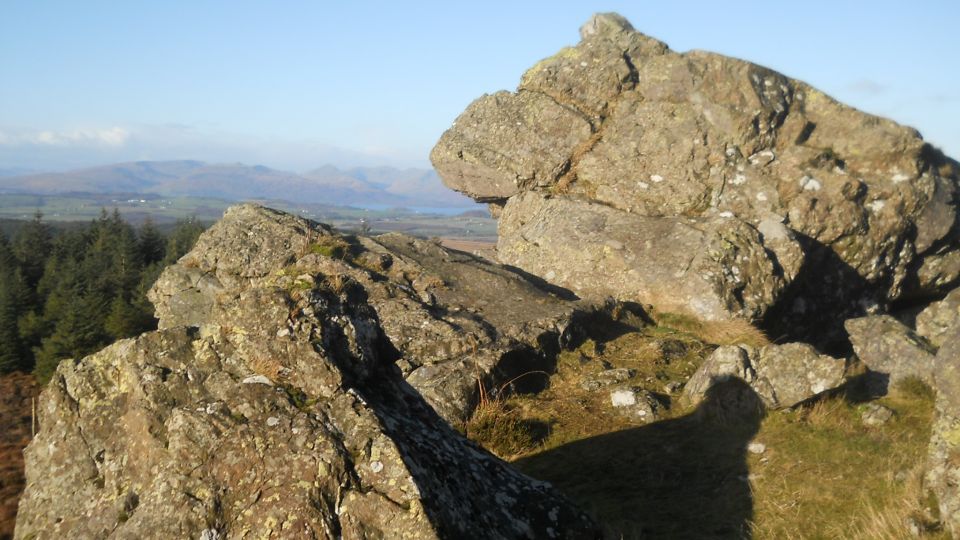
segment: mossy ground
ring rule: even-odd
[[[764,539],[907,538],[913,526],[925,538],[949,538],[935,527],[936,516],[920,485],[933,409],[933,393],[919,382],[900,386],[878,401],[897,413],[885,426],[865,427],[860,418],[864,406],[849,391],[792,411],[775,412],[753,419],[723,419],[682,407],[666,388],[667,383],[685,381],[714,348],[692,333],[663,326],[651,326],[617,335],[598,336],[561,355],[548,389],[536,395],[517,395],[488,403],[466,428],[468,435],[533,477],[551,482],[598,518],[612,538],[749,538]],[[579,384],[594,373],[614,366],[635,369],[634,376],[623,384],[642,387],[655,393],[665,407],[658,422],[641,425],[610,407],[608,389],[586,390]],[[750,442],[762,442],[767,449],[757,455],[746,450]]]

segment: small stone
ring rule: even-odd
[[[273,386],[272,380],[263,375],[255,375],[243,379],[242,384],[264,384],[269,386]]]
[[[766,450],[766,444],[759,442],[750,442],[747,447],[748,452],[755,454],[763,454]]]
[[[664,387],[665,392],[669,394],[673,394],[678,392],[682,389],[683,385],[682,383],[676,381],[672,381],[665,384]]]
[[[278,425],[280,421],[279,418],[275,417],[269,417],[266,422],[269,427],[273,427]]]
[[[611,402],[614,407],[630,407],[635,405],[637,401],[635,392],[631,390],[617,390],[610,393]]]
[[[861,414],[861,420],[864,425],[868,427],[876,427],[886,424],[894,415],[894,411],[888,407],[875,403],[870,403],[865,406],[863,411]]]
[[[584,390],[591,391],[623,382],[635,375],[635,371],[627,368],[613,368],[602,371],[594,376],[582,381],[581,386]]]
[[[619,388],[610,392],[611,405],[623,413],[642,423],[648,423],[656,420],[659,407],[659,403],[651,393],[643,389],[637,388]]]

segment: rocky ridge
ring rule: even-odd
[[[676,311],[709,323],[778,323],[791,330],[770,344],[704,342],[696,370],[669,340],[658,340],[649,382],[625,365],[589,365],[592,378],[572,382],[639,426],[656,420],[674,401],[654,386],[665,366],[684,377],[664,389],[690,408],[728,382],[738,389],[724,405],[771,409],[796,408],[839,391],[859,366],[886,384],[921,379],[938,391],[924,487],[936,493],[943,525],[960,534],[957,339],[960,334],[955,286],[960,272],[956,163],[925,144],[915,131],[840,105],[809,86],[753,64],[704,52],[676,53],[614,14],[600,14],[581,28],[581,43],[530,68],[516,93],[503,92],[476,100],[439,141],[431,156],[446,183],[499,211],[501,266],[407,236],[345,237],[325,226],[249,204],[231,209],[151,290],[161,328],[78,361],[64,361],[41,398],[41,431],[26,452],[28,485],[17,519],[17,538],[90,537],[243,537],[598,537],[599,531],[589,518],[548,485],[522,476],[451,429],[471,415],[482,390],[536,388],[560,349],[577,343],[585,324],[610,305],[653,304],[656,316]],[[895,414],[879,405],[864,411],[864,422],[881,425]],[[591,353],[568,354],[576,367],[591,363]],[[853,354],[821,354],[841,341]],[[607,332],[624,332],[608,319]]]
[[[386,276],[369,269],[365,281],[347,270],[368,255],[387,267],[385,247],[371,244],[372,252],[352,245],[354,257],[328,251],[347,241],[317,224],[253,205],[232,208],[219,224],[207,231],[190,254],[165,272],[152,293],[162,329],[115,344],[81,361],[63,361],[41,397],[41,431],[26,450],[28,482],[17,517],[16,538],[190,537],[389,538],[518,537],[594,538],[597,534],[590,520],[549,486],[523,476],[455,432],[404,379],[393,362],[400,357],[374,304],[372,283],[390,283]],[[393,289],[394,296],[417,303],[425,334],[443,346],[429,329],[450,327],[450,321],[425,316],[430,290],[441,287],[439,281]],[[501,345],[491,338],[477,345],[489,358]],[[383,308],[384,319],[394,316],[392,329],[402,329],[403,318]],[[395,261],[397,272],[412,268],[399,254]],[[553,312],[528,298],[536,315]],[[517,281],[521,278],[493,271],[496,279]],[[449,351],[435,356],[448,360]]]
[[[837,312],[840,318],[881,310],[891,301],[941,294],[960,277],[960,223],[957,219],[957,164],[923,141],[917,131],[845,106],[806,84],[749,62],[701,51],[676,53],[663,43],[638,32],[618,14],[597,14],[581,28],[581,41],[536,64],[523,75],[517,91],[486,95],[473,102],[443,135],[430,156],[447,185],[480,201],[491,203],[501,213],[498,248],[501,259],[584,295],[610,295],[710,319],[737,318],[791,320],[782,327],[806,337],[838,327],[836,318],[824,325],[824,313]],[[613,278],[587,284],[580,274],[590,268]],[[715,242],[687,232],[691,227]],[[649,267],[673,270],[649,273]]]

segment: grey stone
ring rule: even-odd
[[[377,320],[399,355],[404,377],[446,418],[452,421],[464,420],[476,402],[478,379],[493,388],[522,373],[541,369],[551,348],[559,349],[562,336],[575,329],[578,315],[595,308],[562,300],[497,264],[420,239],[391,233],[374,238],[339,236],[323,225],[252,205],[242,205],[229,209],[222,220],[201,237],[193,251],[163,273],[149,293],[162,327],[222,325],[229,314],[224,308],[251,287],[283,289],[295,296],[339,288],[338,296],[364,295],[377,313]],[[278,343],[286,343],[301,330],[290,324],[273,331]],[[325,256],[323,246],[348,246],[349,253],[342,256]],[[289,308],[277,305],[276,317]]]
[[[868,427],[877,427],[885,424],[891,420],[895,414],[893,410],[885,406],[875,403],[870,403],[865,405],[861,414],[861,420],[864,425]]]
[[[600,372],[583,380],[580,385],[585,390],[592,391],[623,382],[634,376],[635,370],[627,368],[615,368],[606,370]]]
[[[118,342],[84,359],[63,361],[39,399],[40,431],[25,451],[27,484],[17,515],[16,538],[216,538],[227,537],[362,538],[529,538],[549,528],[566,538],[596,538],[600,534],[589,518],[546,484],[527,478],[456,433],[401,376],[372,297],[358,280],[336,285],[329,276],[345,261],[316,256],[305,238],[326,230],[308,222],[248,205],[229,212],[221,223],[204,234],[195,249],[166,275],[186,276],[192,268],[210,273],[223,287],[193,328],[168,324],[163,282],[155,289],[162,329]],[[304,289],[291,281],[308,268],[320,286]],[[263,377],[274,385],[243,383]],[[278,272],[293,263],[297,272]],[[280,329],[290,329],[290,334],[278,339]]]
[[[857,357],[872,371],[888,378],[887,385],[892,385],[908,377],[916,377],[929,384],[933,384],[934,356],[928,345],[911,330],[898,320],[888,315],[875,315],[846,321],[845,326]]]
[[[658,412],[660,408],[660,404],[651,393],[641,388],[629,387],[623,387],[610,390],[610,400],[613,407],[633,420],[639,423],[647,423],[652,422],[658,419]]]
[[[695,405],[701,402],[711,386],[735,376],[749,384],[768,408],[775,409],[793,407],[824,392],[838,387],[845,383],[846,361],[819,354],[810,344],[790,343],[781,345],[770,345],[757,349],[738,345],[718,347],[704,362],[686,384],[682,398],[687,405]]]
[[[608,296],[655,305],[660,311],[685,313],[706,320],[725,320],[736,317],[754,319],[761,317],[776,300],[787,284],[776,260],[764,246],[756,230],[738,219],[720,216],[693,218],[676,217],[656,218],[624,212],[602,205],[562,196],[547,196],[538,192],[528,192],[511,198],[504,209],[499,222],[498,256],[502,262],[519,267],[556,285],[567,288],[586,298],[600,299]],[[612,239],[620,249],[610,246]]]
[[[936,397],[924,486],[937,496],[941,519],[950,533],[955,537],[960,535],[960,464],[960,392],[960,327],[954,327],[952,333],[946,339],[935,357],[934,383]]]
[[[960,287],[951,291],[942,301],[934,302],[917,315],[916,322],[916,333],[930,341],[934,346],[939,347],[949,338],[949,334],[952,329],[960,328]]]
[[[766,249],[777,270],[740,275],[746,289],[764,291],[750,302],[727,309],[727,316],[755,318],[779,300],[784,283],[801,280],[790,292],[813,309],[782,312],[805,325],[808,334],[833,312],[841,319],[865,313],[865,306],[938,293],[960,280],[960,225],[957,218],[958,164],[923,141],[916,130],[847,107],[808,85],[749,62],[701,51],[676,53],[660,42],[638,32],[618,14],[596,14],[581,29],[581,42],[535,64],[522,77],[517,92],[480,97],[441,138],[430,157],[446,184],[476,199],[501,205],[500,253],[504,260],[545,278],[552,269],[579,294],[585,280],[574,276],[592,264],[609,276],[621,275],[621,254],[606,260],[596,251],[610,238],[628,248],[676,228],[675,221],[658,227],[633,218],[694,220],[705,235],[721,223],[708,218],[725,215],[759,230],[762,237],[737,244],[755,251]],[[614,278],[607,289],[600,279],[582,291],[644,301],[646,291],[625,288]],[[716,312],[689,305],[688,291],[678,286],[676,298],[666,289],[651,299],[656,307],[687,306],[686,313]],[[535,254],[551,256],[562,245],[588,252],[559,267],[537,264]],[[592,213],[611,217],[582,223],[590,232],[570,230],[572,217],[588,202],[605,208]],[[660,258],[678,257],[691,247],[681,241],[673,251],[661,245]],[[550,206],[532,202],[531,192],[559,196]],[[626,259],[626,270],[644,263]],[[612,218],[617,211],[629,217]],[[645,280],[646,267],[637,272]]]

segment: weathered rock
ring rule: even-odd
[[[224,304],[251,287],[273,287],[295,292],[326,289],[362,290],[361,296],[375,308],[380,323],[395,350],[405,377],[445,417],[453,421],[465,419],[475,403],[478,378],[491,388],[524,372],[542,369],[549,360],[543,356],[559,349],[561,338],[575,325],[580,308],[540,289],[515,273],[477,257],[444,248],[432,242],[392,233],[374,238],[341,237],[322,225],[255,206],[246,205],[233,208],[197,242],[197,246],[176,266],[165,271],[150,293],[162,328],[184,325],[224,324]],[[280,333],[294,332],[292,326]]]
[[[898,298],[917,297],[943,290],[960,277],[960,222],[957,218],[958,164],[924,142],[917,131],[843,105],[808,85],[749,62],[700,51],[678,54],[659,41],[635,31],[626,20],[615,14],[595,15],[582,29],[580,43],[536,64],[523,75],[517,92],[482,97],[471,106],[440,139],[430,157],[446,184],[476,199],[503,205],[501,244],[508,247],[511,264],[545,277],[532,253],[564,244],[591,251],[581,235],[568,236],[571,217],[587,201],[631,216],[608,224],[591,225],[590,240],[610,239],[625,245],[624,235],[650,241],[669,225],[616,228],[638,216],[676,220],[728,215],[760,230],[784,281],[797,280],[784,301],[772,290],[759,298],[761,309],[731,310],[733,317],[755,317],[779,299],[784,306],[777,317],[792,318],[783,329],[813,335],[817,327],[837,326],[824,313],[837,313],[840,320]],[[591,264],[606,275],[615,275],[622,261],[571,259],[566,272]],[[529,204],[529,192],[564,194],[545,211],[542,204]],[[619,297],[634,293],[612,279],[606,294]],[[742,276],[750,289],[752,280],[771,281],[770,272]],[[548,233],[533,239],[524,236],[535,226]],[[767,240],[781,235],[788,240],[783,247]],[[670,304],[682,304],[684,291],[680,288]],[[601,288],[605,280],[594,280],[588,293]],[[681,253],[690,246],[681,243],[674,251]],[[802,253],[791,236],[802,241]],[[526,196],[525,205],[512,202]]]
[[[588,298],[602,298],[609,295],[653,305],[662,311],[688,313],[705,320],[723,320],[734,316],[758,319],[776,299],[787,283],[776,260],[764,247],[756,230],[738,219],[720,216],[693,218],[675,217],[655,218],[624,212],[605,206],[562,196],[548,196],[538,192],[527,192],[509,199],[499,223],[498,254],[502,262],[520,267],[557,285],[571,289]]]
[[[939,347],[950,337],[949,333],[951,329],[960,328],[960,287],[952,291],[941,301],[933,303],[916,316],[916,333],[930,341],[934,346]]]
[[[936,392],[935,410],[924,485],[936,495],[938,500],[941,520],[954,537],[960,536],[960,327],[954,327],[954,331],[945,341],[936,355],[935,376],[934,384]]]
[[[641,388],[629,387],[622,387],[610,390],[610,400],[613,407],[622,413],[628,416],[634,421],[640,423],[648,423],[657,420],[660,404],[653,394]]]
[[[580,384],[581,388],[588,391],[593,391],[602,388],[625,382],[635,375],[635,370],[628,368],[615,368],[602,371],[592,376],[586,378]]]
[[[599,535],[589,519],[548,486],[525,477],[459,435],[402,378],[370,293],[358,282],[333,283],[331,269],[347,263],[316,254],[314,234],[330,235],[324,228],[282,214],[248,206],[235,209],[202,237],[196,249],[169,272],[155,292],[163,329],[119,342],[80,361],[63,361],[40,399],[41,430],[25,452],[28,484],[17,515],[16,538],[235,538],[248,537],[319,538],[519,538],[550,537],[593,538]],[[206,272],[215,283],[219,296],[192,303],[199,327],[171,326],[164,290],[192,270]],[[294,264],[296,271],[281,276],[282,264]],[[230,239],[251,230],[246,242]],[[301,277],[311,267],[313,282]]]
[[[906,378],[916,377],[929,384],[933,384],[934,355],[927,344],[912,331],[898,320],[888,315],[875,315],[846,321],[845,326],[857,357],[873,372],[887,378],[887,384],[892,385]]]
[[[885,424],[892,419],[895,414],[893,410],[885,406],[875,403],[869,403],[864,408],[861,414],[861,420],[863,424],[868,427],[877,427]]]
[[[756,349],[746,346],[736,345],[720,347],[709,356],[686,384],[682,398],[688,405],[698,404],[714,384],[733,378],[738,378],[748,383],[768,408],[775,409],[792,407],[828,390],[836,388],[845,382],[846,361],[820,354],[810,345],[799,343],[791,343],[782,345],[771,345]]]

